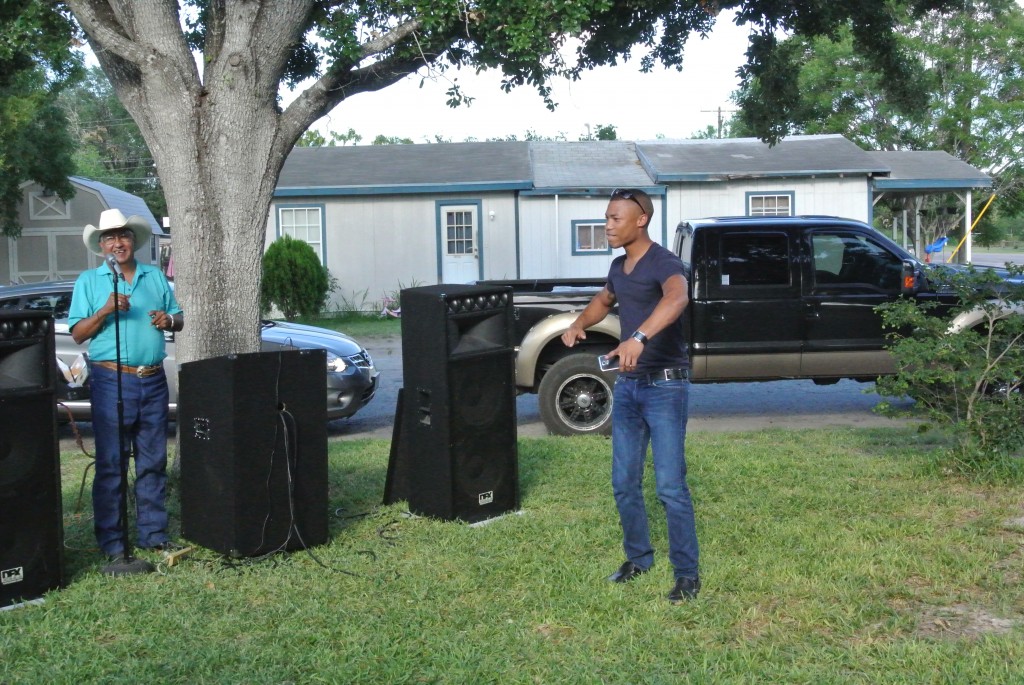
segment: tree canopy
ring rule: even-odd
[[[4,1],[0,2],[0,235],[17,236],[21,230],[16,215],[22,199],[21,184],[33,179],[67,200],[74,194],[67,178],[73,171],[72,155],[73,143],[66,131],[66,121],[55,100],[61,89],[78,77],[81,59],[70,50],[75,33],[67,14],[56,13],[38,3]]]
[[[794,35],[780,46],[799,60],[800,67],[792,79],[797,95],[788,108],[789,122],[781,124],[783,133],[839,133],[868,149],[891,150],[943,150],[993,176],[999,202],[995,213],[1018,214],[1024,211],[1024,8],[1014,0],[972,0],[947,13],[929,12],[917,18],[906,14],[894,38],[901,51],[913,57],[920,66],[915,86],[928,105],[923,108],[911,107],[885,90],[891,75],[858,54],[853,30],[843,27],[832,37],[808,38]],[[739,96],[741,125],[756,125],[759,107],[761,81],[755,78]],[[935,217],[936,232],[948,230],[950,217]],[[945,199],[935,198],[941,214],[945,214]]]
[[[925,103],[911,78],[916,70],[894,38],[896,6],[918,12],[954,4],[951,0],[887,0],[878,2],[805,0],[781,3],[776,0],[637,0],[628,3],[597,0],[386,0],[357,3],[320,0],[183,0],[66,0],[123,105],[138,124],[160,171],[174,232],[177,285],[190,321],[177,351],[182,360],[258,349],[259,274],[269,208],[279,172],[290,149],[311,124],[354,94],[382,89],[426,67],[436,76],[450,69],[491,67],[502,71],[504,89],[530,85],[550,103],[549,79],[557,75],[582,79],[589,69],[639,53],[644,70],[658,63],[681,68],[687,38],[711,31],[722,11],[736,10],[738,22],[753,26],[743,78],[760,78],[763,103],[755,129],[770,139],[782,133],[776,123],[787,114],[797,56],[780,47],[777,32],[832,36],[849,25],[858,51],[893,77],[884,85],[900,101]],[[278,96],[282,87],[300,87],[301,93],[284,108]],[[470,96],[453,86],[447,94],[454,105]],[[63,8],[56,0],[39,5]]]

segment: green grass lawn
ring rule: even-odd
[[[264,560],[228,561],[205,549],[156,574],[115,579],[101,576],[88,515],[72,512],[86,458],[65,453],[63,461],[68,588],[49,594],[44,605],[0,613],[0,683],[1024,683],[1024,505],[1018,487],[974,484],[942,476],[932,464],[930,438],[906,428],[692,435],[687,448],[701,545],[703,591],[697,601],[674,606],[664,599],[672,584],[661,507],[647,487],[657,561],[651,572],[623,587],[604,580],[623,560],[609,481],[610,442],[599,438],[538,438],[519,441],[522,511],[479,526],[408,517],[402,505],[380,506],[388,458],[388,440],[342,441],[330,443],[331,537],[326,546]],[[177,525],[177,487],[170,493]]]
[[[351,336],[357,340],[361,340],[366,337],[401,336],[401,319],[391,317],[385,318],[372,314],[349,313],[310,319],[300,319],[301,323],[339,331]]]

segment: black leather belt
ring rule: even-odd
[[[688,369],[682,368],[670,368],[644,374],[640,376],[640,380],[645,380],[650,383],[658,381],[683,380],[688,378]]]

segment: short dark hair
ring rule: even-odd
[[[648,194],[644,190],[629,188],[615,188],[610,195],[610,200],[627,200],[632,201],[638,205],[647,217],[647,222],[645,225],[649,224],[653,215],[653,202]]]

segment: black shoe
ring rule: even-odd
[[[185,549],[185,547],[171,540],[168,540],[146,549],[151,551],[160,552],[167,554],[172,554]]]
[[[133,575],[147,573],[151,573],[155,571],[155,567],[148,561],[131,556],[126,557],[122,554],[113,555],[107,555],[107,563],[102,569],[102,574],[113,576]]]
[[[699,577],[697,578],[682,577],[677,579],[674,587],[667,597],[671,602],[679,602],[685,600],[696,599],[701,586]]]
[[[648,569],[641,568],[631,561],[627,561],[622,564],[618,570],[607,578],[608,581],[618,583],[624,583],[629,581],[644,573],[646,573]]]

